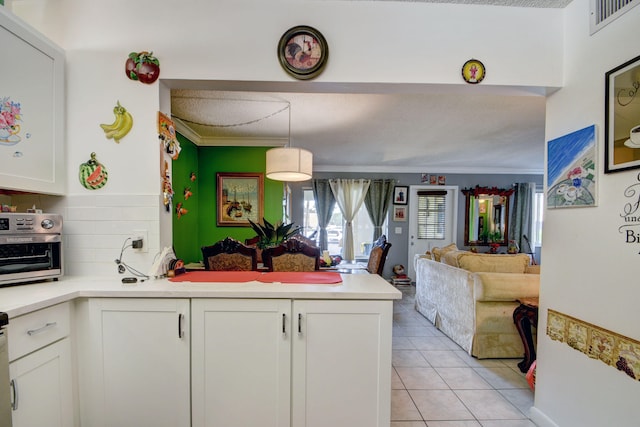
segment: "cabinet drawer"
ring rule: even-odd
[[[12,361],[56,341],[69,335],[70,327],[70,307],[69,303],[63,303],[28,314],[11,319],[8,326],[9,360]]]

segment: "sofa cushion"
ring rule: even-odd
[[[499,273],[479,272],[476,274],[479,279],[476,283],[476,287],[474,291],[474,297],[476,301],[513,301],[523,298],[539,297],[539,286],[540,280],[539,275],[531,274]]]
[[[431,250],[433,258],[433,260],[437,261],[441,261],[443,256],[447,253],[451,251],[454,251],[458,249],[455,243],[452,243],[442,248],[435,247]]]
[[[528,254],[516,254],[512,255],[506,254],[478,254],[470,253],[458,255],[458,261],[459,267],[471,272],[485,272],[508,273],[524,273],[526,268],[530,262]]]
[[[530,274],[540,274],[540,265],[528,265],[525,270],[525,273]]]

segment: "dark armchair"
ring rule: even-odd
[[[367,266],[367,271],[371,274],[375,274],[382,275],[388,252],[392,244],[387,242],[385,235],[381,235],[374,243],[372,249],[371,249]]]
[[[233,271],[238,270],[242,271],[247,270],[257,270],[257,256],[256,249],[249,247],[234,239],[228,237],[223,240],[216,242],[214,245],[202,247],[203,261],[206,270],[216,270]]]
[[[290,239],[279,245],[274,247],[266,248],[262,251],[262,257],[265,267],[270,271],[312,271],[319,270],[320,249],[315,246],[309,245],[302,241],[297,239]]]

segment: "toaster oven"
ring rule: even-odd
[[[15,213],[0,213],[0,286],[44,280],[56,280],[63,275],[62,232],[62,216],[54,214]]]

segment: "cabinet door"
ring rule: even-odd
[[[84,346],[87,352],[82,356],[85,360],[87,368],[79,373],[84,386],[80,395],[82,410],[82,425],[112,427],[132,426],[141,427],[175,427],[190,426],[189,299],[124,299],[89,299],[89,321],[87,342]]]
[[[286,427],[290,425],[290,374],[291,300],[219,299],[193,299],[192,305],[192,414],[194,427],[245,427],[250,426],[273,427]]]
[[[69,339],[66,338],[10,363],[10,373],[12,384],[14,409],[12,413],[13,427],[32,427],[36,426],[59,427],[68,427],[74,425],[73,413],[71,364]]]
[[[292,388],[292,424],[296,427],[388,427],[390,423],[390,389],[391,367],[392,301],[346,301],[296,300],[293,305],[294,329],[292,360],[293,369]]]

